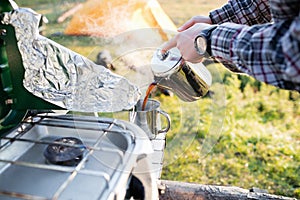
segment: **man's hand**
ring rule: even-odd
[[[167,42],[163,44],[161,48],[163,53],[174,47],[178,48],[181,54],[183,59],[192,63],[196,63],[201,62],[203,57],[198,54],[194,46],[194,41],[195,39],[199,34],[202,30],[210,26],[212,26],[206,23],[196,23],[189,28],[185,30],[180,32]]]
[[[185,30],[198,23],[201,23],[212,24],[212,22],[210,18],[211,17],[205,16],[193,16],[192,18],[185,22],[182,26],[177,29],[180,32]]]

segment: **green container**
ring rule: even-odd
[[[24,69],[21,55],[18,48],[14,28],[10,25],[6,25],[1,23],[2,20],[0,19],[0,136],[4,135],[10,130],[18,125],[24,118],[28,110],[49,110],[53,109],[57,110],[62,108],[48,102],[40,98],[35,96],[26,90],[23,85]],[[14,9],[12,5],[11,6],[11,1],[5,0],[0,0],[0,18],[1,18],[3,12],[8,12]]]

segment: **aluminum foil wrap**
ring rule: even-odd
[[[88,112],[112,112],[124,110],[132,108],[136,103],[140,96],[140,92],[138,88],[123,77],[115,74],[103,66],[97,65],[93,62],[83,56],[72,51],[39,34],[38,28],[41,16],[30,9],[21,8],[5,14],[3,19],[3,23],[10,24],[15,28],[16,36],[18,43],[18,47],[22,57],[25,70],[23,85],[31,93],[51,103],[70,110]]]

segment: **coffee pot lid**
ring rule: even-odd
[[[173,48],[163,53],[161,49],[157,49],[152,58],[151,63],[151,69],[155,76],[163,77],[173,73],[173,71],[177,69],[178,66],[179,68],[179,64],[182,60],[182,57],[179,50],[177,48]]]

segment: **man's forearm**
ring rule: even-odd
[[[296,33],[300,26],[300,21],[296,19],[293,23],[284,21],[274,24],[267,24],[251,26],[234,24],[235,23],[226,23],[221,25],[213,31],[211,43],[212,55],[220,60],[228,68],[233,71],[246,73],[261,81],[283,88],[300,90],[300,57],[299,53],[300,39],[300,35]],[[290,82],[294,83],[291,86]]]

